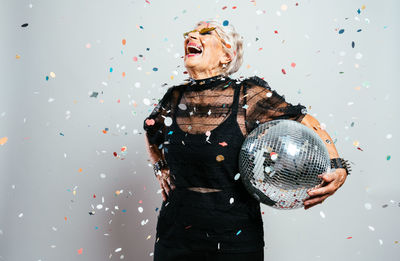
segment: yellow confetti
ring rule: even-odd
[[[146,239],[147,240],[151,238],[151,235],[148,235]]]
[[[249,65],[247,65],[246,68],[248,69],[252,66]]]
[[[80,169],[77,171],[82,172],[82,168],[78,168]]]
[[[16,59],[20,59],[20,55],[17,54],[16,57]]]
[[[358,147],[359,145],[359,141],[355,141],[354,140],[353,145]]]
[[[53,72],[50,72],[50,77],[55,78],[56,76],[57,75]]]
[[[224,160],[224,156],[222,155],[218,155],[216,158],[217,161],[220,162]]]
[[[8,140],[8,137],[4,137],[0,138],[0,145],[4,145]]]
[[[361,9],[363,10],[367,7],[365,5],[362,5]]]
[[[74,197],[76,194],[76,190],[74,190],[73,193]]]

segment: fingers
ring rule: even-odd
[[[322,203],[327,197],[331,196],[331,194],[326,194],[326,195],[308,200],[307,199],[304,203],[304,207],[306,211],[309,208]]]

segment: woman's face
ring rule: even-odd
[[[184,42],[185,54],[184,60],[184,64],[190,75],[205,75],[210,76],[218,74],[221,70],[222,64],[230,61],[229,56],[223,49],[221,39],[218,35],[215,30],[210,31],[202,35],[198,32],[203,28],[212,27],[205,23],[195,28],[198,31],[190,32]],[[199,49],[195,49],[196,46]]]

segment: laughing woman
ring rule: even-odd
[[[242,39],[231,24],[224,26],[217,20],[199,22],[193,30],[184,34],[185,66],[190,77],[182,84],[170,87],[149,116],[144,120],[144,125],[147,148],[162,190],[163,201],[158,218],[154,254],[155,261],[201,260],[243,260],[262,261],[264,256],[264,234],[259,202],[248,193],[237,175],[239,171],[238,161],[241,145],[248,134],[260,124],[277,119],[288,119],[298,121],[312,129],[325,141],[330,157],[335,164],[342,163],[330,137],[320,126],[318,120],[307,114],[304,106],[291,104],[270,87],[266,81],[256,76],[243,79],[233,79],[228,76],[239,70],[242,63],[243,51]],[[347,174],[346,166],[338,165],[335,172],[322,176],[326,184],[309,192],[310,198],[304,202],[306,209],[320,203],[333,194],[345,181]]]

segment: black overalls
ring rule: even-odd
[[[207,138],[206,134],[192,134],[182,131],[176,122],[176,112],[172,115],[173,123],[165,130],[164,154],[177,188],[170,192],[167,200],[163,201],[158,218],[154,256],[154,260],[198,260],[228,260],[234,260],[245,257],[249,260],[263,260],[264,234],[259,202],[254,199],[245,189],[241,181],[238,177],[239,169],[238,165],[239,153],[244,137],[237,122],[237,116],[240,87],[233,82],[235,90],[233,103],[231,108],[232,112],[221,124],[211,131],[211,135]],[[187,187],[201,187],[221,189],[221,192],[214,192],[202,193],[188,190]],[[182,98],[182,92],[177,103]],[[230,146],[223,146],[226,142]],[[258,254],[249,254],[256,251]],[[175,110],[179,110],[177,104]]]

